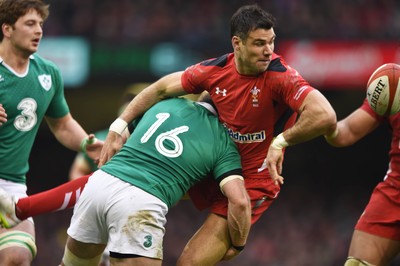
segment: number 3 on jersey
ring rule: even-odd
[[[178,135],[189,130],[189,126],[181,126],[172,130],[162,133],[158,135],[155,141],[155,146],[158,152],[163,155],[167,157],[173,158],[177,157],[181,155],[183,151],[183,142],[179,139]],[[163,123],[170,117],[170,113],[160,113],[156,115],[157,120],[146,132],[141,139],[141,143],[146,143],[155,132],[161,125]],[[174,149],[168,149],[163,142],[167,140],[171,141],[175,145]]]
[[[16,117],[14,121],[14,125],[17,130],[22,131],[28,131],[30,130],[36,125],[37,121],[37,116],[36,112],[37,108],[37,104],[35,100],[31,98],[24,98],[18,105],[16,109],[21,110],[21,114]]]

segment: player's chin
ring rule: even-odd
[[[30,46],[25,49],[25,53],[30,55],[36,53],[38,50],[38,46],[34,46],[32,45]]]
[[[37,44],[35,44],[30,47],[31,49],[31,51],[36,52],[37,52],[39,47],[39,43]]]
[[[270,61],[259,61],[257,65],[258,71],[261,73],[266,71],[269,65]]]

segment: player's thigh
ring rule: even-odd
[[[211,213],[200,228],[186,245],[178,261],[178,266],[199,265],[213,265],[222,259],[230,245],[230,239],[228,229],[227,220],[223,217]]]
[[[355,230],[352,237],[349,250],[348,256],[363,260],[371,264],[376,265],[387,265],[387,263],[394,259],[394,258],[400,251],[400,242],[386,238],[381,237],[370,234],[359,230]]]
[[[3,262],[11,258],[16,258],[12,261],[32,261],[36,254],[35,234],[34,223],[30,220],[26,220],[11,229],[0,229],[0,237],[2,240],[0,243],[0,265],[3,265]]]
[[[70,237],[68,237],[66,245],[71,252],[76,256],[80,258],[88,259],[96,257],[103,253],[104,249],[105,249],[106,245],[102,244],[98,244],[84,243],[76,240]]]

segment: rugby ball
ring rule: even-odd
[[[377,114],[385,116],[391,115],[396,113],[400,111],[400,65],[392,63],[388,63],[379,67],[373,72],[368,81],[367,86],[367,99],[370,106]]]

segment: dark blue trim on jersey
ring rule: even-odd
[[[222,67],[226,66],[227,62],[228,54],[226,54],[224,55],[214,59],[206,60],[200,63],[200,65],[205,66],[215,66]]]
[[[112,252],[110,250],[109,254],[110,252],[110,257],[115,258],[130,258],[143,257],[145,256],[141,256],[136,254],[127,254]]]
[[[282,72],[286,72],[287,70],[287,69],[281,62],[280,58],[275,58],[277,59],[272,60],[269,65],[267,69],[267,71]]]
[[[287,122],[291,117],[293,115],[294,111],[290,109],[287,109],[280,117],[274,127],[274,131],[273,135],[276,136],[284,131],[285,126]]]
[[[229,176],[234,175],[238,175],[243,176],[242,174],[242,170],[240,167],[239,169],[235,169],[225,173],[220,176],[215,180],[219,183],[223,180],[221,179],[223,179]]]
[[[134,120],[129,124],[128,125],[128,130],[131,135],[134,131],[134,130],[138,124],[141,119],[142,119],[143,115],[140,116]]]
[[[130,134],[132,134],[137,125],[137,123],[133,123],[136,121],[133,122],[128,125],[128,130]]]

